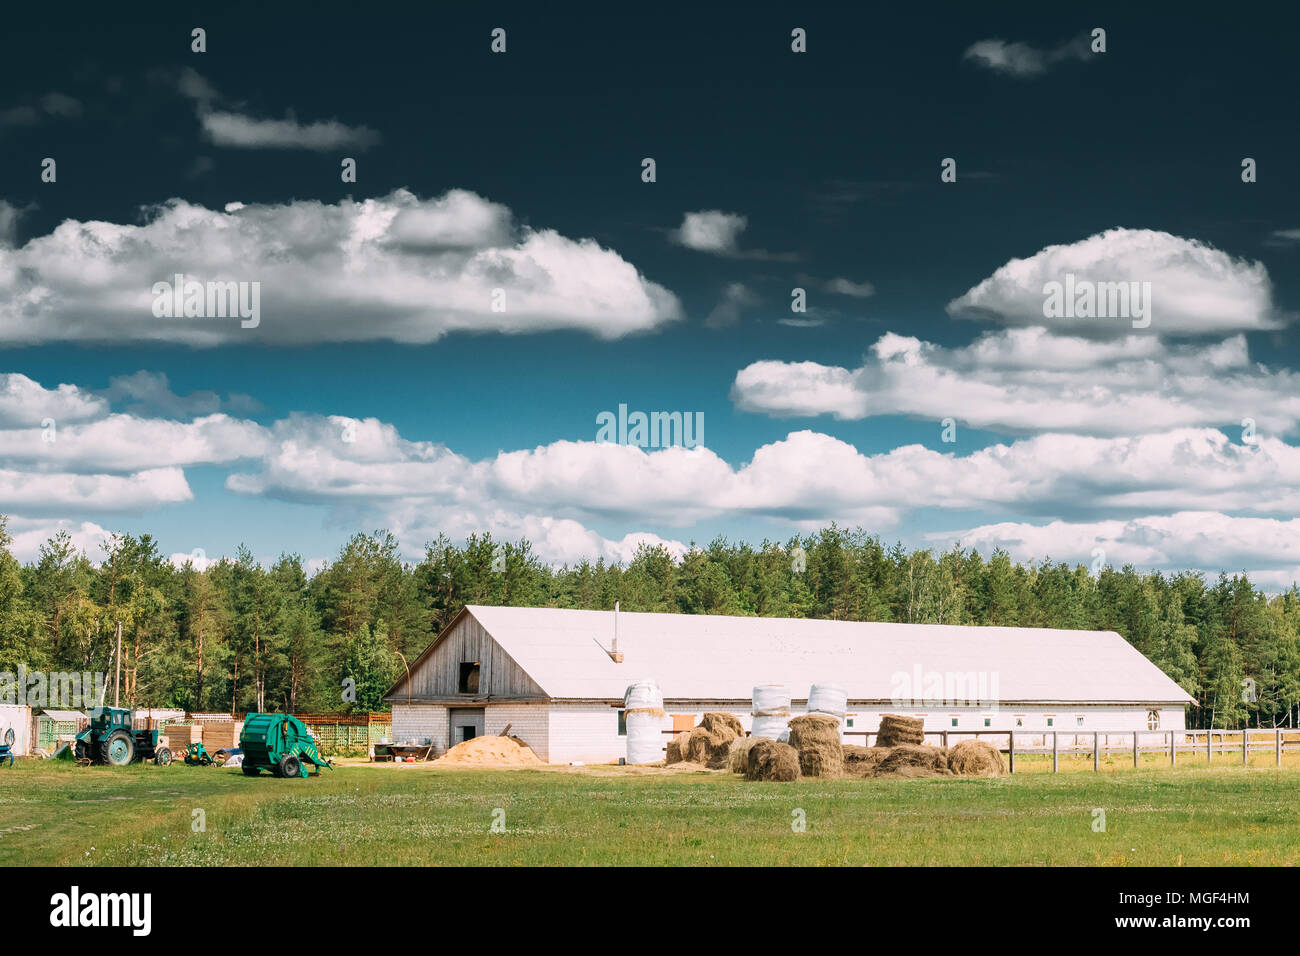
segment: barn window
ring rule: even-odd
[[[479,693],[480,665],[476,660],[471,662],[464,662],[460,664],[458,688],[460,693]]]
[[[847,727],[852,728],[854,725],[854,717],[846,717],[846,723]]]
[[[985,717],[983,721],[984,725],[986,728],[991,726],[991,717]]]
[[[626,736],[627,732],[626,717],[626,711],[622,709],[617,711],[617,729],[618,736]]]
[[[1084,716],[1076,716],[1076,726],[1081,728],[1084,724]]]
[[[955,716],[951,718],[951,727],[958,727],[959,722],[959,718]]]
[[[1150,710],[1147,714],[1147,725],[1149,730],[1158,730],[1160,725],[1160,716],[1158,710]]]
[[[1048,716],[1046,720],[1047,727],[1054,727],[1054,717]]]

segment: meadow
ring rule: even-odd
[[[788,784],[752,783],[727,773],[671,773],[612,767],[476,770],[347,762],[315,779],[245,778],[238,769],[140,765],[116,769],[27,760],[0,771],[0,866],[46,865],[209,866],[294,865],[634,865],[1081,865],[1085,866],[1294,865],[1300,862],[1300,767],[1253,760],[1253,766],[1158,766],[1154,759],[1136,770],[1115,758],[1093,774],[1090,758],[1064,760],[1061,774],[1042,773],[1041,758],[1020,758],[1029,772],[998,778],[804,780]]]

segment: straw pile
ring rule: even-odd
[[[948,753],[948,765],[954,774],[971,776],[994,777],[1002,775],[1005,769],[1000,752],[987,742],[979,740],[965,740],[952,747]]]
[[[882,716],[875,745],[879,747],[893,747],[904,744],[919,745],[924,743],[923,719],[886,714]]]
[[[800,779],[800,756],[794,747],[765,738],[754,738],[753,744],[748,748],[745,772],[745,779],[753,781],[774,781],[787,782]]]
[[[744,735],[743,727],[737,718],[730,714],[711,712],[703,715],[700,725],[691,731],[685,752],[685,759],[690,762],[703,764],[711,769],[726,769],[729,765],[729,754],[732,741]]]
[[[733,773],[746,774],[749,751],[760,738],[752,737],[739,737],[731,743],[729,754],[729,768]]]
[[[919,777],[947,776],[952,774],[947,761],[947,751],[942,748],[917,745],[904,744],[889,749],[882,760],[876,766],[873,776],[895,776],[912,778]]]
[[[873,747],[867,747],[852,745],[842,745],[844,770],[847,775],[855,777],[867,777],[872,775],[876,767],[890,752],[889,748]]]
[[[666,747],[666,764],[672,764],[679,763],[684,761],[690,735],[690,731],[684,731],[670,739]]]
[[[839,732],[839,723],[836,718],[824,715],[805,715],[793,718],[789,723],[790,731],[790,744],[797,752],[801,771],[804,776],[823,777],[839,776],[843,771],[843,755]]]

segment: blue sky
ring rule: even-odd
[[[625,558],[638,542],[776,538],[835,521],[920,546],[1006,547],[1014,556],[1252,572],[1267,586],[1286,587],[1300,570],[1297,339],[1300,183],[1288,16],[1145,11],[1095,5],[874,11],[834,7],[746,7],[745,15],[668,7],[636,17],[593,8],[552,18],[523,7],[376,15],[362,6],[327,4],[311,19],[236,6],[214,16],[151,12],[14,21],[0,69],[0,503],[22,558],[60,526],[91,552],[105,531],[154,532],[166,553],[230,554],[241,542],[266,559],[286,550],[328,559],[352,530],[393,529],[412,558],[439,532],[527,536],[547,559]],[[1059,325],[1041,316],[1042,285],[1069,272],[1089,280],[1151,282],[1153,323],[1143,330],[1113,318]],[[152,315],[150,286],[178,271],[203,280],[261,282],[261,325]],[[595,446],[595,416],[618,408],[703,413],[706,447],[689,451]],[[507,29],[506,53],[489,52],[495,26]],[[809,312],[791,312],[791,289],[805,289]],[[807,30],[807,53],[790,50],[792,28]],[[340,181],[342,158],[357,160],[357,182]],[[940,181],[942,158],[957,159],[957,181]],[[207,52],[190,50],[194,26],[207,30]],[[491,289],[506,290],[506,312],[490,311]],[[656,182],[642,182],[642,158],[656,159]],[[56,182],[41,181],[43,158],[57,160]],[[1244,157],[1257,161],[1257,181],[1242,182]],[[940,440],[949,416],[958,440]]]

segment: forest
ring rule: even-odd
[[[1240,573],[1209,582],[1197,572],[1166,573],[1055,563],[1020,564],[999,550],[986,557],[972,549],[909,550],[864,531],[831,527],[781,543],[744,544],[719,539],[676,558],[662,547],[642,546],[627,564],[600,560],[556,567],[539,560],[527,541],[502,543],[484,533],[457,544],[441,535],[417,562],[403,560],[396,538],[384,531],[354,534],[333,561],[309,575],[299,554],[284,554],[266,568],[243,546],[233,558],[175,566],[151,535],[114,534],[104,542],[105,559],[95,564],[62,531],[43,545],[33,563],[17,561],[0,515],[0,670],[108,672],[119,663],[124,704],[206,711],[284,710],[301,713],[384,710],[383,692],[465,604],[545,606],[643,611],[1108,630],[1118,632],[1199,701],[1188,713],[1188,727],[1295,726],[1300,698],[1300,589],[1267,595]],[[113,658],[120,628],[121,662]]]

